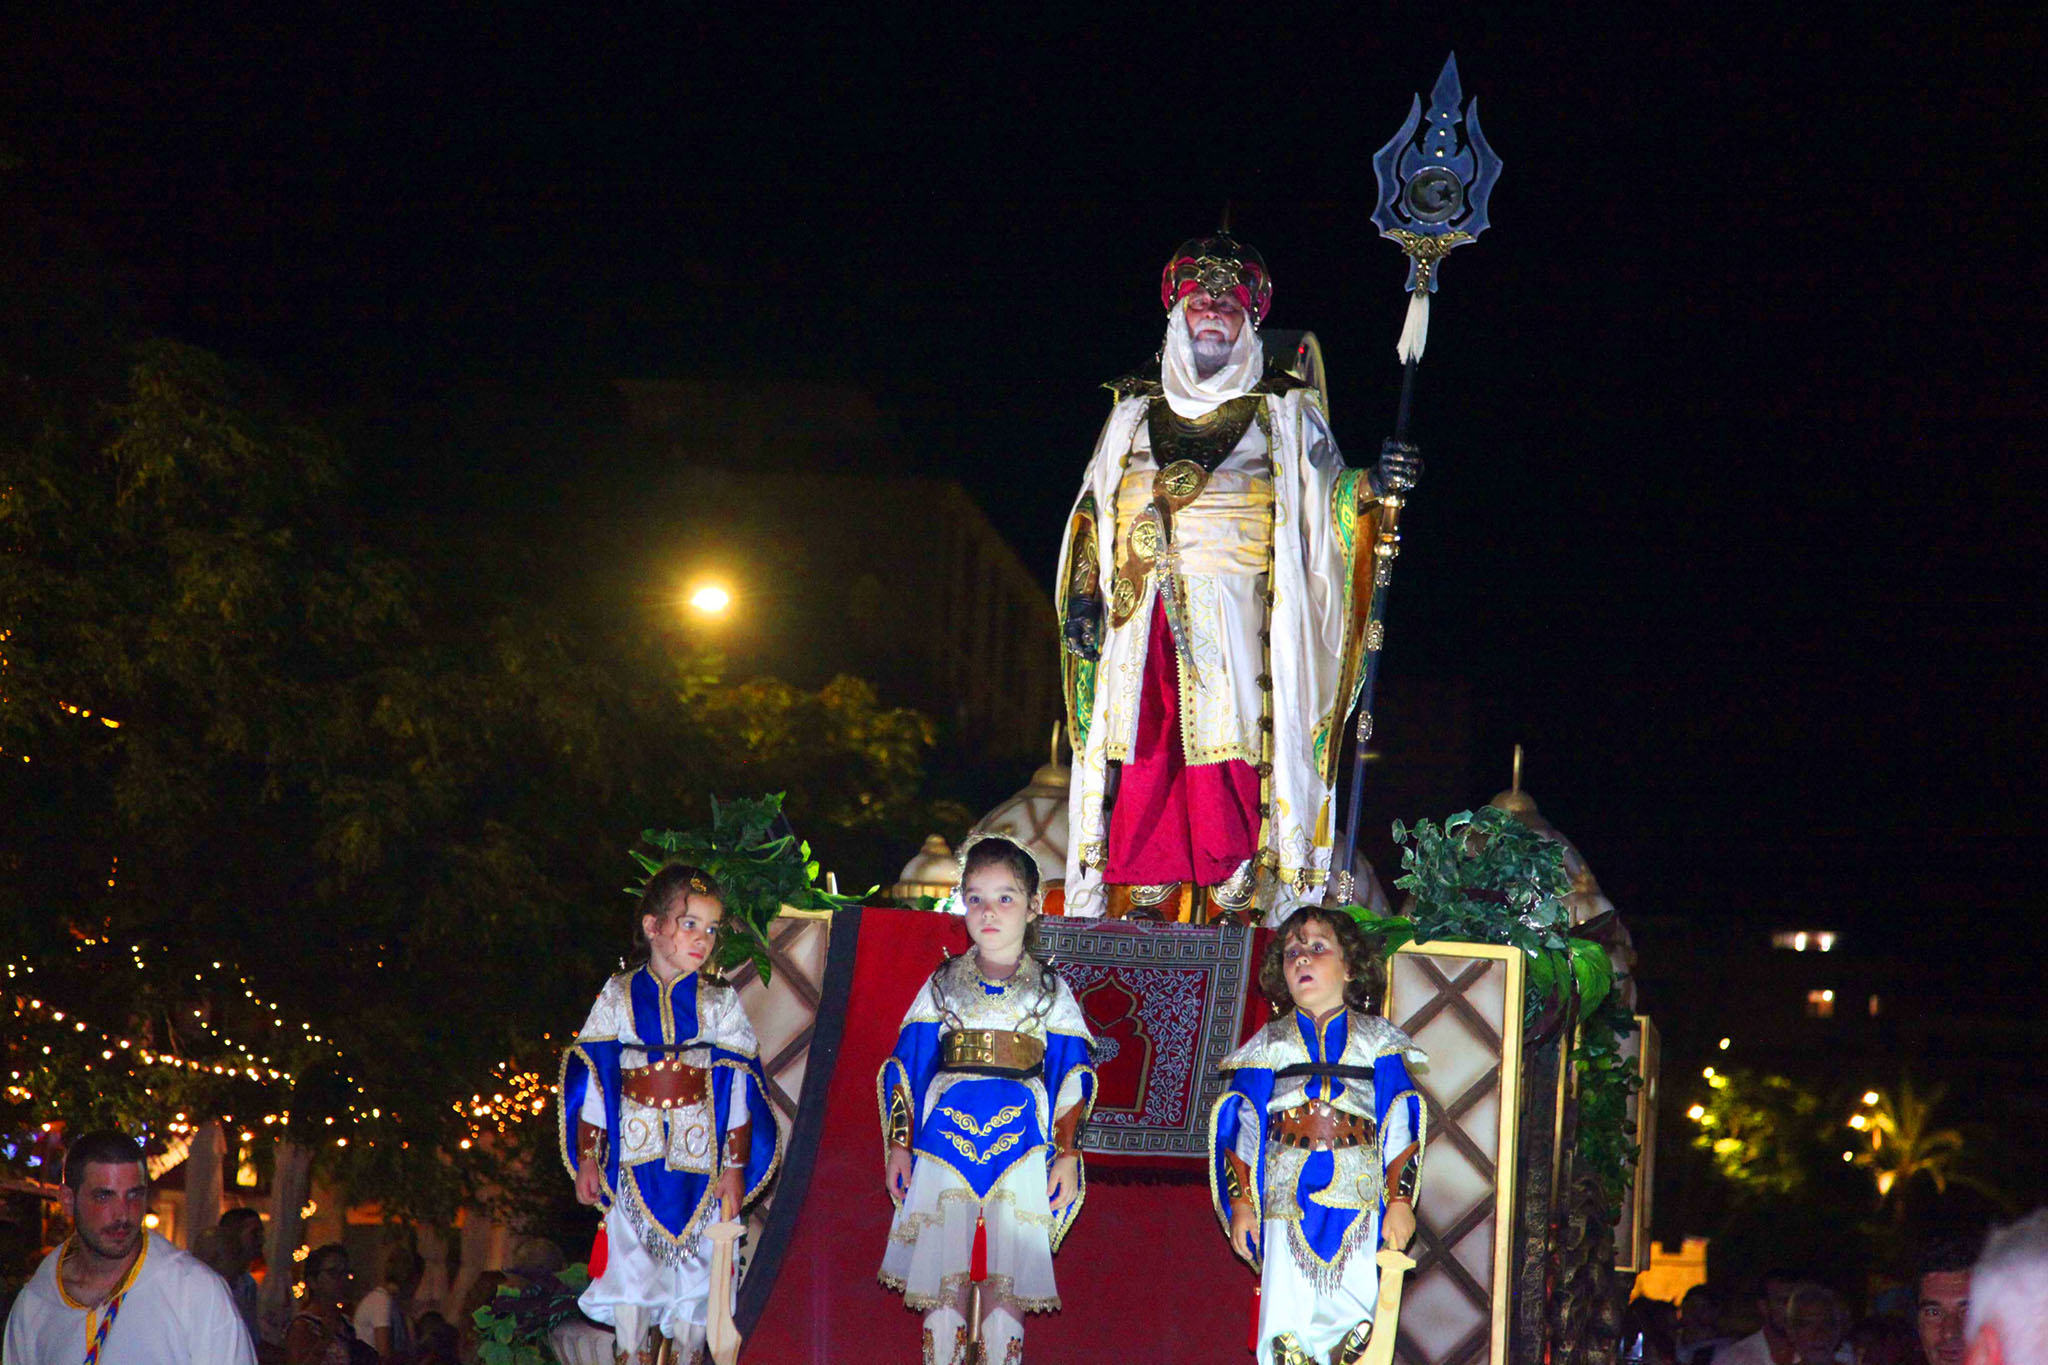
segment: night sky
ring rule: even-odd
[[[369,6],[95,10],[27,37],[3,96],[1,193],[114,268],[141,323],[256,362],[350,431],[366,486],[394,506],[463,485],[438,463],[493,461],[535,488],[604,476],[549,443],[463,446],[435,414],[464,394],[503,392],[508,408],[573,407],[611,377],[723,373],[848,379],[872,391],[898,432],[896,469],[958,477],[1048,581],[1061,522],[1108,399],[1096,385],[1141,363],[1158,342],[1157,270],[1178,240],[1210,230],[1225,199],[1277,280],[1272,326],[1315,329],[1325,344],[1337,434],[1360,463],[1391,425],[1403,261],[1370,227],[1371,158],[1453,47],[1504,169],[1487,236],[1445,266],[1415,422],[1430,467],[1409,514],[1389,622],[1388,682],[1469,679],[1485,773],[1459,805],[1504,786],[1510,745],[1530,746],[1529,785],[1626,912],[1815,922],[1870,936],[1929,920],[1962,929],[2026,922],[2042,902],[2041,589],[2041,29],[2035,19],[1923,17],[1837,29],[1794,9],[1769,26],[1705,17],[1646,32],[1641,17],[1387,22],[1257,6],[1080,25],[740,10],[714,31],[683,6],[516,21],[501,7],[385,22]]]

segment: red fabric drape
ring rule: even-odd
[[[870,908],[864,910],[844,1032],[830,1082],[823,1132],[805,1205],[761,1320],[742,1350],[743,1365],[825,1365],[917,1359],[921,1318],[875,1280],[893,1208],[883,1186],[883,1154],[874,1076],[892,1047],[903,1012],[942,954],[967,948],[961,921],[952,916]],[[1233,1345],[1244,1338],[1244,1291],[1252,1273],[1233,1257],[1212,1214],[1205,1180],[1188,1184],[1091,1184],[1084,1209],[1054,1262],[1064,1309],[1027,1320],[1027,1358],[1071,1365],[1125,1365],[1137,1358],[1194,1361],[1241,1359]]]

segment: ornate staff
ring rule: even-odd
[[[1383,236],[1396,241],[1408,258],[1409,310],[1395,351],[1404,369],[1392,442],[1407,443],[1415,376],[1427,342],[1430,296],[1437,291],[1440,264],[1452,249],[1471,242],[1489,226],[1486,203],[1502,166],[1481,133],[1476,98],[1464,104],[1454,53],[1447,60],[1434,87],[1426,119],[1418,95],[1401,129],[1373,157],[1378,193],[1372,220]],[[1364,773],[1392,562],[1399,552],[1398,520],[1403,503],[1401,488],[1383,489],[1374,558],[1374,582],[1365,640],[1365,661],[1355,704],[1359,722],[1339,870],[1347,874],[1353,865],[1362,801]],[[1349,884],[1339,889],[1349,899]]]

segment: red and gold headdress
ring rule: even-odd
[[[1226,230],[1214,235],[1185,242],[1172,255],[1161,276],[1161,304],[1170,312],[1183,297],[1199,288],[1217,298],[1232,293],[1256,325],[1263,323],[1272,299],[1272,282],[1262,257],[1256,250],[1235,240]]]

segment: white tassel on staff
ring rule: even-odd
[[[1419,289],[1411,293],[1403,329],[1397,344],[1397,356],[1403,364],[1418,362],[1423,356],[1427,340],[1429,316],[1429,292],[1425,289]]]

